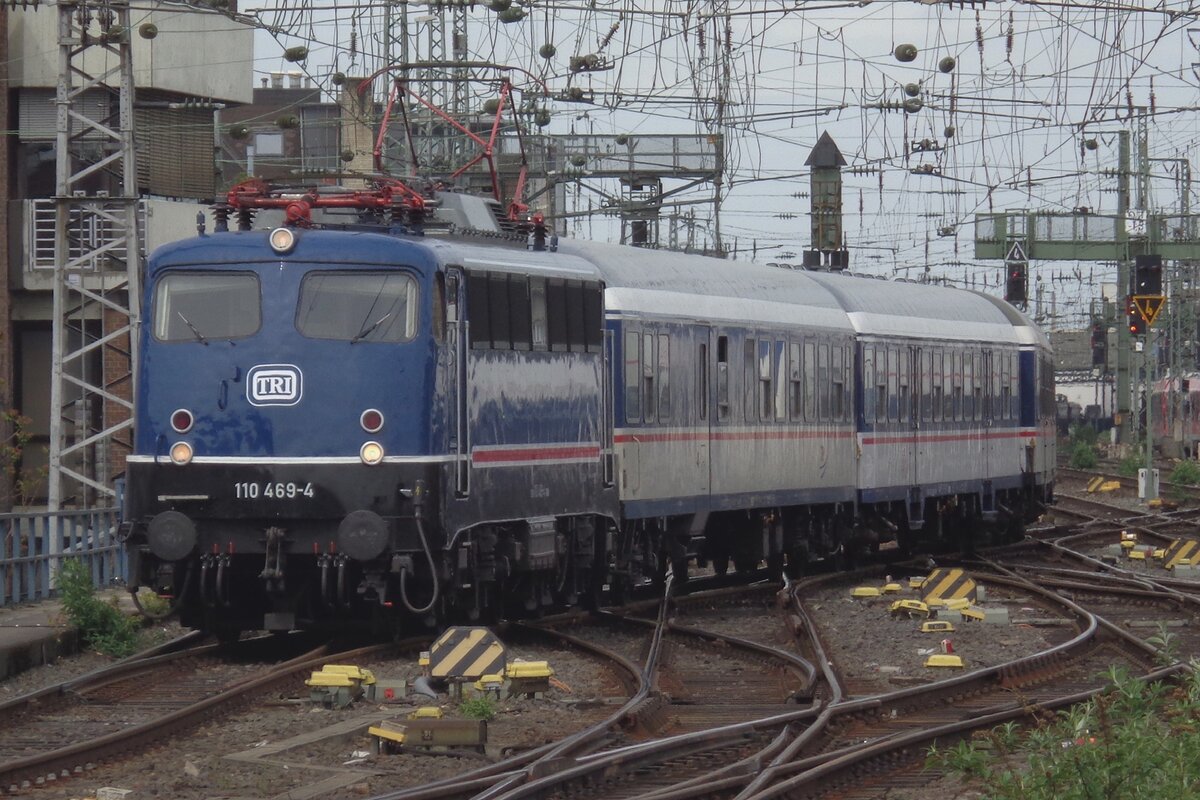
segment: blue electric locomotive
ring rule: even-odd
[[[790,564],[875,545],[883,538],[947,537],[985,523],[1010,529],[1037,515],[1052,493],[1054,406],[1047,343],[1027,319],[1004,304],[974,293],[735,263],[679,254],[551,241],[536,221],[521,235],[506,234],[485,200],[454,194],[422,195],[381,191],[288,193],[263,187],[232,192],[213,233],[158,249],[148,266],[139,354],[135,453],[127,461],[127,516],[135,580],[173,598],[185,624],[231,635],[241,630],[480,619],[599,599],[603,587],[625,588],[672,565],[684,576],[692,559],[723,569]],[[282,209],[290,224],[252,231],[254,210]]]

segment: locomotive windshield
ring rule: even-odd
[[[417,284],[409,275],[393,272],[315,272],[306,276],[302,283],[296,324],[299,331],[307,337],[350,341],[397,342],[413,339],[416,327]]]
[[[195,341],[206,342],[210,339],[224,340],[249,336],[258,331],[261,322],[259,278],[252,273],[203,272],[173,272],[161,277],[155,291],[154,336],[161,341]]]

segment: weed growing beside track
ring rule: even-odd
[[[1200,677],[1194,669],[1178,683],[1146,682],[1116,668],[1109,675],[1111,689],[1091,700],[1042,718],[1039,723],[1026,729],[1011,722],[944,750],[932,750],[927,764],[932,768],[951,773],[983,789],[983,795],[994,800],[1069,800],[1100,797],[1110,800],[1195,797],[1200,780],[1200,734],[1196,722],[1200,717]]]

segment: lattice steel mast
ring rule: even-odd
[[[57,94],[56,208],[50,432],[49,508],[87,507],[115,497],[113,479],[132,443],[134,379],[140,274],[140,246],[137,225],[138,202],[133,127],[134,88],[128,0],[62,0],[57,4],[59,55]],[[100,117],[93,102],[82,102],[102,92],[106,114]]]

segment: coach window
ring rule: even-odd
[[[834,346],[832,352],[832,414],[835,421],[842,421],[846,413],[845,390],[845,352],[842,346]]]
[[[743,364],[743,413],[745,421],[752,422],[756,419],[757,402],[756,397],[757,381],[756,342],[755,338],[747,338],[744,343]]]
[[[990,406],[992,419],[1003,419],[1001,385],[1002,381],[1004,364],[1004,354],[992,350],[991,355],[992,370],[990,378]]]
[[[862,373],[864,421],[873,421],[875,397],[874,362],[873,348],[865,345],[862,349]]]
[[[962,390],[962,355],[961,351],[955,350],[954,357],[954,420],[960,422],[965,419],[964,410],[966,403],[966,399]]]
[[[196,272],[171,272],[160,278],[155,289],[154,336],[161,341],[188,341],[205,342],[210,339],[227,340],[251,335],[259,330],[261,323],[261,302],[258,276],[252,273]]]
[[[911,405],[910,382],[912,353],[908,347],[902,347],[898,354],[898,420],[902,423],[910,421]]]
[[[931,383],[931,417],[933,421],[940,421],[943,413],[943,354],[939,348],[931,352],[932,369],[930,377]]]
[[[899,421],[900,408],[898,399],[899,389],[899,354],[896,347],[887,347],[887,418],[890,423]]]
[[[1000,353],[1001,368],[1000,383],[1000,419],[1007,420],[1013,415],[1013,393],[1009,386],[1009,380],[1013,373],[1012,362],[1009,362],[1009,353]]]
[[[774,394],[772,384],[772,367],[771,352],[772,342],[768,338],[758,341],[758,368],[760,417],[761,421],[770,421],[773,417],[773,410],[772,406]]]
[[[954,407],[953,358],[952,352],[948,351],[942,351],[943,377],[943,399],[944,403],[943,414],[943,420],[950,421],[954,419]]]
[[[972,420],[974,415],[973,406],[974,401],[973,397],[974,373],[973,354],[965,351],[962,355],[963,370],[962,374],[963,384],[963,401],[962,420],[967,421]]]
[[[625,335],[625,343],[624,350],[625,396],[626,418],[628,422],[639,422],[641,418],[641,404],[640,400],[641,384],[640,351],[641,345],[639,332],[633,331],[627,331]]]
[[[658,387],[659,397],[658,408],[660,421],[669,421],[671,413],[669,386],[670,356],[669,335],[660,334],[658,338]]]
[[[975,352],[971,354],[974,370],[973,397],[973,416],[976,421],[980,420],[985,416],[983,412],[984,408],[983,385],[984,377],[982,373],[982,353]]]
[[[544,278],[531,278],[529,285],[529,295],[531,311],[531,340],[533,350],[546,350],[548,346],[548,330],[547,315],[546,282]]]
[[[812,340],[806,339],[804,345],[804,376],[805,380],[804,403],[804,417],[806,421],[811,422],[815,420],[817,415],[816,398],[816,367],[815,344]]]
[[[803,370],[800,366],[800,342],[787,342],[787,419],[797,423],[804,416],[804,393]]]
[[[700,343],[698,349],[697,390],[697,402],[698,416],[700,420],[707,420],[708,416],[709,390],[709,366],[707,356],[708,347],[707,343]]]
[[[817,374],[818,408],[818,416],[821,421],[828,421],[830,416],[830,345],[826,342],[821,342],[818,346]]]
[[[657,397],[655,384],[656,370],[656,365],[654,349],[655,337],[653,333],[646,333],[643,338],[642,361],[642,374],[644,421],[653,422],[657,415]]]
[[[729,419],[730,413],[729,362],[728,353],[728,336],[721,335],[717,340],[717,420]]]
[[[930,348],[922,348],[921,353],[920,398],[920,413],[922,421],[929,421],[932,417],[933,353]]]
[[[775,384],[775,399],[774,403],[775,419],[779,421],[786,421],[788,412],[787,407],[788,395],[787,388],[786,343],[782,341],[775,341],[775,362],[774,366]]]
[[[803,369],[801,359],[801,345],[797,342],[788,342],[789,364],[788,372],[789,380],[789,418],[793,421],[801,421],[803,413]]]
[[[396,272],[339,272],[313,272],[306,275],[301,284],[296,321],[297,330],[306,337],[354,342],[397,342],[411,340],[416,333],[417,284],[410,276]],[[196,320],[189,317],[195,328],[208,339],[214,336]],[[230,314],[229,309],[222,309],[219,313]]]
[[[877,422],[886,423],[888,416],[888,377],[886,348],[880,346],[876,351],[875,384],[875,417]]]

